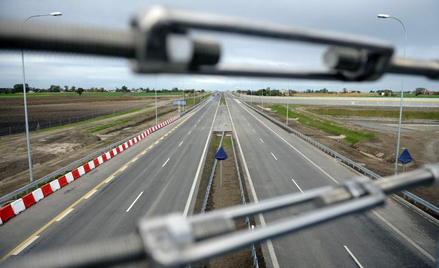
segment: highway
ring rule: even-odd
[[[128,150],[42,201],[0,227],[0,255],[8,257],[6,264],[24,256],[56,248],[86,243],[133,233],[139,218],[178,212],[184,215],[191,214],[197,191],[198,181],[203,169],[206,146],[212,130],[220,131],[225,128],[235,132],[240,152],[243,156],[243,171],[250,197],[254,201],[261,200],[295,192],[300,192],[321,186],[338,183],[357,174],[327,155],[275,125],[228,95],[226,99],[228,107],[219,106],[219,95],[210,100],[181,119],[146,138]],[[408,207],[396,199],[389,199],[386,207],[362,214],[350,216],[281,238],[263,244],[264,256],[268,267],[433,267],[436,256],[436,246],[439,230],[437,222]],[[299,207],[264,214],[262,218],[257,218],[258,225],[266,224],[302,211],[309,207]]]
[[[6,262],[11,262],[20,257],[50,249],[80,244],[128,234],[133,232],[139,219],[144,216],[149,217],[173,212],[190,213],[195,201],[198,177],[201,175],[204,162],[202,158],[206,152],[206,143],[210,135],[219,105],[219,96],[209,100],[194,113],[190,113],[181,119],[159,131],[84,177],[50,196],[43,202],[29,209],[0,228],[0,252],[2,256],[12,252],[12,256]]]
[[[267,267],[429,267],[433,267],[436,256],[436,247],[438,235],[438,224],[424,218],[421,212],[415,212],[393,199],[389,199],[386,207],[362,214],[347,217],[271,241],[263,246]],[[228,95],[227,100],[235,134],[239,142],[245,160],[244,169],[247,165],[246,182],[253,199],[261,200],[291,193],[304,191],[326,185],[337,184],[347,178],[358,175],[351,170],[311,145],[288,133]],[[306,206],[264,214],[263,220],[267,224],[272,221],[290,216],[306,209]]]

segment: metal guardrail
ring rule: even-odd
[[[203,200],[201,209],[200,214],[204,214],[207,204],[210,193],[211,188],[213,180],[214,174],[215,174],[216,166],[218,161],[219,160],[215,159],[213,164],[211,172],[209,178],[208,183],[205,194]],[[219,150],[219,149],[222,145],[224,137],[225,131],[223,125],[223,129],[221,138],[217,151]]]
[[[374,179],[381,180],[382,178],[381,176],[368,169],[364,167],[352,160],[344,156],[324,145],[303,134],[279,121],[264,113],[258,110],[244,102],[243,103],[248,107],[260,114],[274,123],[299,137],[321,150],[328,154],[360,172]],[[439,215],[439,208],[418,196],[414,194],[407,191],[400,191],[404,196],[416,204],[424,206],[427,211],[429,210]]]
[[[119,141],[107,146],[92,153],[75,161],[68,165],[55,171],[16,190],[10,193],[5,195],[0,198],[0,207],[8,203],[13,200],[17,199],[17,196],[23,193],[28,193],[29,189],[52,180],[56,179],[57,176],[62,176],[65,172],[70,171],[98,156],[116,147],[141,134],[144,130],[139,132]],[[209,97],[184,112],[180,114],[181,117],[185,115],[209,99]]]
[[[246,201],[245,194],[242,182],[242,180],[239,167],[238,160],[235,148],[233,135],[231,138],[231,140],[236,169],[238,178],[239,186],[241,194],[242,202],[243,205],[246,205]],[[253,263],[254,268],[259,268],[259,263],[257,255],[256,247],[255,247],[254,243],[253,243],[250,248],[252,253]],[[251,223],[249,217],[247,216],[245,221],[249,230],[252,230]]]

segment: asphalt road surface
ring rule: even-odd
[[[264,246],[264,254],[268,267],[434,267],[438,234],[438,225],[433,221],[425,219],[420,212],[415,212],[393,199],[389,199],[385,208],[381,208],[367,213],[353,215],[274,240]],[[299,192],[322,186],[336,184],[347,178],[358,175],[351,170],[316,148],[277,126],[242,104],[239,100],[232,99],[230,94],[227,101],[233,123],[249,172],[251,183],[247,177],[247,187],[253,187],[257,198],[261,200],[291,193]],[[263,214],[266,225],[277,219],[285,218],[303,210],[305,208],[297,208]]]
[[[219,104],[219,96],[207,101],[205,105],[174,123],[160,130],[95,170],[50,196],[20,215],[12,219],[0,228],[0,252],[2,256],[12,253],[5,263],[13,264],[14,260],[33,253],[121,236],[134,232],[136,224],[141,217],[148,217],[176,212],[187,214],[191,212],[197,187],[197,176],[201,176],[203,164],[202,157],[207,150],[206,143],[212,130]]]

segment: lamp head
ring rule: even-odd
[[[378,16],[376,17],[381,18],[387,18],[391,17],[387,14],[378,14]]]
[[[60,12],[52,12],[50,13],[49,14],[49,15],[54,16],[62,16],[62,13]]]

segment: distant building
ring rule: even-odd
[[[423,95],[432,95],[439,94],[439,91],[425,90],[423,93]]]

